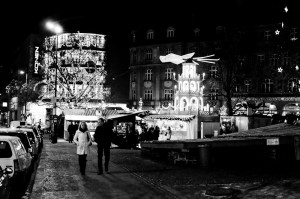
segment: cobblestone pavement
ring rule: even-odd
[[[141,158],[140,151],[134,150],[114,149],[112,155],[112,159],[114,163],[124,167],[133,172],[137,175],[153,184],[153,185],[162,187],[175,195],[179,198],[228,198],[243,198],[247,199],[276,198],[293,199],[300,198],[300,174],[298,165],[281,164],[267,165],[263,166],[259,164],[250,166],[242,165],[230,166],[206,168],[202,168],[197,165],[189,165],[181,164],[177,165],[157,159]]]
[[[244,198],[248,199],[267,198],[282,198],[287,199],[300,198],[300,173],[298,168],[294,166],[272,167],[258,167],[222,167],[202,168],[197,165],[174,164],[157,159],[153,159],[142,157],[140,151],[135,149],[123,149],[115,148],[111,149],[111,174],[105,174],[99,177],[96,173],[97,163],[96,145],[92,145],[92,154],[89,155],[87,165],[87,176],[80,176],[77,159],[75,152],[75,145],[60,140],[57,144],[46,143],[41,158],[32,192],[30,198],[34,199],[47,198],[181,198],[185,199],[196,198],[204,199],[213,198]]]
[[[73,143],[69,143],[63,140],[58,140],[58,143],[52,145],[49,141],[45,141],[39,165],[36,174],[31,194],[30,193],[29,198],[36,199],[55,199],[78,198],[92,199],[96,198],[110,199],[143,198],[174,198],[172,194],[163,189],[160,189],[133,175],[127,170],[113,163],[110,166],[110,174],[97,175],[97,162],[96,145],[92,145],[92,153],[87,156],[87,162],[86,175],[82,176],[79,171],[78,158],[76,154],[76,145]]]

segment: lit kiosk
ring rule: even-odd
[[[202,75],[196,73],[197,62],[203,62],[215,64],[213,63],[219,59],[210,59],[211,55],[203,57],[197,57],[193,58],[194,53],[187,54],[182,56],[171,53],[165,56],[159,56],[162,63],[169,62],[176,64],[182,64],[182,74],[178,75],[178,80],[175,80],[175,73],[174,75],[174,79],[178,84],[178,86],[175,86],[174,99],[174,106],[169,105],[168,109],[172,108],[174,110],[168,112],[166,115],[162,114],[158,115],[150,115],[144,118],[147,120],[148,125],[159,126],[161,131],[164,132],[169,127],[171,128],[172,132],[171,140],[196,139],[200,137],[203,138],[203,132],[201,129],[201,136],[198,135],[198,117],[199,110],[203,110],[204,106],[203,97],[203,91],[204,87],[203,82],[205,76],[204,72]],[[159,140],[165,140],[164,133],[160,135]]]

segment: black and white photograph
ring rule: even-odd
[[[300,3],[295,0],[236,0],[140,1],[69,1],[65,0],[39,1],[4,1],[1,6],[0,91],[0,199],[206,199],[300,199]]]

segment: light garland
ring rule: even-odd
[[[107,73],[104,68],[105,64],[105,52],[102,48],[104,47],[105,41],[103,40],[104,36],[102,35],[79,33],[71,33],[63,34],[45,39],[44,46],[46,51],[44,55],[44,70],[45,70],[43,83],[48,87],[41,97],[41,100],[53,98],[55,90],[55,80],[57,80],[57,95],[59,98],[60,107],[69,106],[69,103],[79,107],[87,104],[91,99],[104,100],[104,98],[110,94],[110,89],[104,88],[103,86]],[[57,71],[57,76],[56,73],[56,69],[52,67],[55,63],[55,57],[58,56]],[[53,45],[58,42],[58,51]]]

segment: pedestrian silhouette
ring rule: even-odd
[[[104,160],[105,171],[107,173],[109,173],[109,169],[110,153],[111,141],[113,133],[112,128],[113,130],[113,125],[111,120],[109,120],[105,122],[103,118],[99,118],[98,122],[98,126],[96,128],[94,136],[95,142],[97,143],[98,151],[98,175],[104,174],[103,173],[103,163],[102,161],[103,157],[103,153],[104,151],[105,161]]]
[[[85,122],[83,122],[79,125],[79,129],[76,132],[73,140],[75,144],[76,142],[77,147],[77,151],[80,169],[81,174],[84,175],[85,175],[86,163],[87,159],[86,161],[87,156],[90,152],[89,146],[92,141],[90,133],[88,132],[87,125]]]

